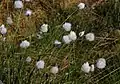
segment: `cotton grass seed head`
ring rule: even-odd
[[[26,16],[31,16],[32,15],[32,11],[31,10],[27,10],[25,13]]]
[[[69,44],[72,40],[70,39],[68,35],[64,35],[66,36],[63,36],[63,41],[65,44]]]
[[[77,36],[75,32],[73,31],[71,31],[69,35],[68,35],[71,40],[75,41],[77,38]]]
[[[95,37],[94,33],[89,33],[85,35],[86,40],[90,41],[94,41],[95,39]]]
[[[56,41],[55,39],[54,44],[57,48],[60,48],[61,46],[61,42],[57,40]]]
[[[43,24],[41,27],[41,32],[48,32],[48,24]]]
[[[87,62],[83,64],[81,68],[82,71],[86,73],[89,73],[91,68],[92,67],[90,67],[88,62]]]
[[[55,40],[54,44],[57,45],[61,44],[61,42],[57,40]]]
[[[99,58],[97,61],[97,65],[96,63],[97,68],[101,69],[105,68],[106,64],[106,60],[103,58]]]
[[[51,68],[50,72],[54,74],[57,74],[59,70],[57,66],[55,66]]]
[[[7,24],[9,24],[9,25],[13,24],[13,22],[11,17],[7,17],[7,21],[6,19]]]
[[[95,68],[93,64],[92,63],[90,71],[93,72]]]
[[[0,30],[1,34],[5,35],[7,32],[7,30],[4,25],[1,25]]]
[[[85,33],[85,31],[83,31],[79,33],[79,36],[82,37]]]
[[[20,45],[21,48],[26,48],[30,46],[30,42],[29,42],[26,40],[25,40],[21,42]]]
[[[54,44],[57,45],[61,44],[61,42],[57,40],[55,40]]]
[[[79,9],[84,9],[85,8],[85,4],[83,3],[79,3],[78,6]]]
[[[72,24],[67,22],[66,21],[63,25],[63,27],[65,30],[66,31],[70,31],[71,29]]]
[[[37,62],[36,65],[37,69],[43,69],[45,64],[46,63],[42,60],[41,60]]]
[[[29,62],[27,63],[31,62],[32,58],[31,60],[31,57],[27,57],[26,60],[26,62]]]
[[[18,0],[14,2],[14,8],[21,9],[19,8],[23,8],[23,4],[22,1]]]

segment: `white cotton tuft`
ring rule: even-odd
[[[23,4],[22,1],[15,1],[14,3],[14,7],[18,9],[23,8]]]
[[[86,40],[90,41],[94,41],[95,39],[95,37],[94,33],[89,33],[85,35]]]
[[[9,25],[13,24],[12,18],[11,17],[7,17],[7,21],[6,19],[7,24],[11,24]]]
[[[31,60],[31,57],[27,57],[26,60],[26,62],[31,62],[32,58]]]
[[[31,10],[27,10],[25,13],[26,16],[31,16],[32,15],[32,11]]]
[[[21,42],[20,45],[21,48],[26,48],[30,46],[30,42],[29,42],[26,40],[25,40]]]
[[[54,44],[56,45],[60,45],[62,43],[60,41],[56,40],[55,40]]]
[[[63,25],[63,27],[65,30],[66,31],[70,31],[71,29],[72,24],[67,22],[66,21]]]
[[[41,32],[48,32],[48,24],[43,24],[41,27]]]
[[[88,62],[87,62],[83,64],[81,68],[82,71],[86,73],[89,73],[91,68],[92,67],[90,67]]]
[[[68,35],[64,35],[66,36],[63,36],[63,41],[65,44],[69,44],[72,40],[70,39]]]
[[[79,33],[79,36],[82,37],[85,33],[85,31],[83,31]]]
[[[71,40],[75,41],[77,38],[77,36],[75,32],[73,31],[71,31],[69,35],[68,35]]]
[[[1,25],[0,30],[1,34],[3,34],[3,35],[7,33],[7,30],[4,25]]]
[[[84,9],[85,8],[85,4],[83,3],[79,3],[78,6],[79,9]]]
[[[37,69],[43,69],[45,64],[43,60],[41,60],[37,62],[36,65]]]
[[[55,66],[51,68],[50,72],[54,74],[57,74],[59,70],[57,66]]]
[[[93,64],[92,63],[90,71],[93,72],[95,68]]]
[[[97,65],[96,63],[97,68],[101,69],[105,68],[106,64],[106,60],[103,58],[99,58],[97,61]]]

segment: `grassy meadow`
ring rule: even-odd
[[[85,1],[86,7],[80,11],[77,5],[82,1],[76,0],[32,0],[32,2],[24,2],[24,9],[15,9],[13,3],[14,5],[14,0],[0,0],[0,27],[3,23],[8,30],[7,34],[4,36],[0,35],[0,80],[5,84],[120,84],[120,0],[100,0],[94,1],[96,0],[90,1]],[[62,36],[70,33],[63,30],[62,25],[66,22],[70,22],[72,25],[72,30],[76,32],[77,36],[77,40],[68,44],[62,43],[61,47],[59,48],[54,45],[54,41],[56,40],[62,41]],[[102,70],[95,67],[95,71],[87,74],[81,71],[81,67],[83,63],[88,62],[91,64],[95,64],[98,58],[106,58],[107,66]],[[43,38],[39,40],[36,34],[40,31],[40,26],[45,23],[49,25],[49,31],[43,34]],[[85,38],[78,35],[80,31],[85,31],[85,34],[91,32],[95,34],[95,41],[89,42]],[[39,60],[45,60],[45,69],[37,69],[35,64]],[[20,48],[20,44],[22,40],[27,40],[30,42],[30,46],[26,49]],[[59,67],[59,72],[55,75],[50,72],[50,68],[56,65]],[[11,25],[6,24],[6,17],[11,16],[13,20],[13,24]],[[31,9],[33,13],[28,17],[24,14],[27,9]],[[29,55],[33,60],[29,63],[26,62],[26,59]],[[2,40],[3,37],[7,37],[5,41]],[[94,10],[93,8],[94,5]]]

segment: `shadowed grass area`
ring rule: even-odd
[[[77,4],[73,4],[73,6],[65,8],[59,7],[58,2],[54,2],[49,0],[47,1],[43,0],[43,1],[36,0],[31,3],[24,3],[25,5],[24,9],[19,10],[13,9],[13,1],[5,0],[0,5],[0,24],[6,23],[6,17],[10,15],[12,16],[14,23],[13,25],[6,25],[7,29],[8,27],[7,41],[3,42],[1,39],[0,44],[0,79],[6,84],[63,84],[119,84],[120,75],[119,77],[120,69],[119,54],[120,48],[120,33],[119,26],[120,28],[119,16],[120,12],[119,9],[120,3],[116,0],[110,0],[98,5],[95,9],[89,8],[88,5],[85,9],[81,10],[77,9]],[[62,36],[67,34],[70,32],[65,32],[62,27],[64,22],[68,22],[72,23],[72,29],[77,33],[78,39],[74,42],[68,45],[62,43],[61,49],[56,47],[53,44],[56,39],[62,41]],[[96,60],[101,57],[105,58],[107,62],[106,68],[102,70],[95,68],[95,72],[87,74],[81,71],[81,67],[83,63],[87,61],[91,64],[96,63]],[[44,23],[49,23],[49,32],[44,34],[44,39],[37,39],[36,33],[39,32],[40,25]],[[80,38],[78,35],[78,33],[84,30],[88,33],[91,32],[95,33],[96,38],[94,42],[90,42],[86,41],[84,37]],[[28,40],[31,44],[29,48],[25,49],[21,49],[18,44],[24,39]],[[38,70],[34,64],[39,60],[45,60],[45,68]],[[55,75],[50,73],[50,68],[56,65],[59,67],[59,73]],[[27,8],[32,9],[33,15],[29,17],[25,17],[24,13]],[[32,57],[32,62],[28,63],[25,61],[28,56]],[[73,3],[77,3],[74,0]]]

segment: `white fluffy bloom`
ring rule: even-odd
[[[63,41],[64,43],[69,44],[72,40],[68,37],[70,36],[67,35],[63,36]]]
[[[74,41],[75,40],[77,39],[77,36],[75,32],[73,31],[71,31],[69,35],[68,35],[70,39]]]
[[[88,62],[87,62],[83,64],[81,68],[82,71],[86,73],[89,73],[91,68],[92,67],[90,67]]]
[[[25,13],[26,16],[30,16],[32,13],[32,11],[31,10],[27,10]]]
[[[50,72],[54,74],[58,73],[59,70],[57,66],[55,66],[51,68]]]
[[[93,72],[95,68],[93,64],[92,63],[90,71]]]
[[[21,48],[26,48],[30,46],[30,42],[29,42],[26,40],[25,40],[21,42],[20,45]]]
[[[36,67],[39,69],[43,69],[45,64],[43,60],[41,60],[36,63]]]
[[[41,32],[48,32],[48,24],[43,24],[41,27]]]
[[[79,33],[79,36],[82,37],[84,35],[85,31],[83,31]]]
[[[54,44],[56,45],[60,45],[62,43],[60,41],[56,40],[55,40]]]
[[[83,3],[79,3],[78,8],[80,9],[84,9],[85,8],[85,4]]]
[[[94,41],[95,39],[95,37],[94,33],[89,33],[85,35],[86,40],[90,41]]]
[[[27,57],[26,60],[26,62],[31,62],[32,58],[31,60],[31,57]]]
[[[3,24],[0,28],[1,35],[2,33],[3,35],[7,33],[7,30]]]
[[[105,68],[106,64],[106,60],[103,58],[99,58],[97,61],[97,65],[96,63],[97,68],[101,69]]]
[[[19,0],[14,2],[14,7],[20,9],[18,8],[23,8],[23,4],[22,1]]]
[[[10,24],[10,26],[13,22],[11,17],[7,17],[7,21],[6,19],[7,24]]]
[[[72,27],[71,23],[66,22],[66,23],[63,24],[63,29],[64,27],[65,31],[70,31],[71,29],[71,25]]]

